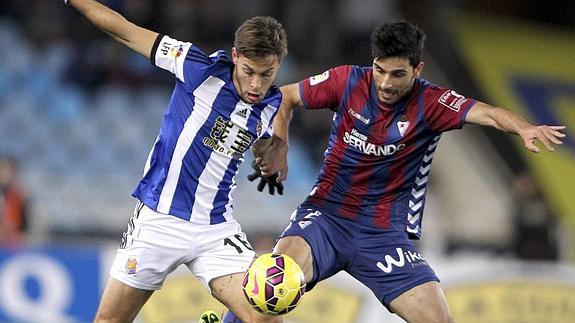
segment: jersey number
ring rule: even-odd
[[[224,239],[224,245],[229,245],[235,248],[238,253],[243,253],[244,249],[245,249],[254,251],[253,250],[253,249],[249,243],[245,240],[243,238],[240,234],[237,234],[232,237],[227,237],[229,238]],[[242,245],[244,248],[243,250]]]
[[[304,218],[298,222],[298,226],[299,225],[301,229],[305,229],[307,226],[311,224],[313,220],[314,220],[321,215],[321,212],[319,211],[315,211],[304,216]]]

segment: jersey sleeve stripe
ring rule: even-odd
[[[159,34],[155,40],[151,50],[149,60],[150,58],[150,63],[155,66],[156,65],[156,61],[155,60],[157,50],[162,39],[165,35],[163,34]]]
[[[191,61],[197,62],[199,63],[208,65],[211,64],[209,57],[202,53],[197,51],[198,50],[192,50],[188,51],[187,59]]]

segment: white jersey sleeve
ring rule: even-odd
[[[185,83],[184,64],[189,50],[192,46],[192,43],[180,41],[177,40],[165,35],[160,35],[156,41],[152,50],[150,57],[152,64],[155,65],[172,73],[181,81]]]

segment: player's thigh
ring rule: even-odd
[[[431,281],[426,283],[416,286],[406,291],[393,300],[390,304],[391,310],[407,321],[412,323],[416,323],[420,322],[425,323],[448,323],[453,322],[448,307],[445,297],[438,282]]]
[[[135,317],[142,307],[150,297],[154,291],[134,288],[112,278],[109,278],[105,287],[96,316],[95,322],[129,322],[133,321]]]
[[[236,315],[241,318],[243,322],[282,322],[280,317],[267,316],[260,313],[253,309],[245,297],[242,289],[243,273],[237,273],[214,278],[208,283],[213,296],[217,299]]]
[[[211,289],[212,281],[218,278],[239,273],[243,275],[247,270],[254,259],[256,255],[245,234],[238,223],[222,223],[215,225],[205,226],[201,232],[196,233],[196,245],[195,247],[198,251],[193,259],[185,264],[190,270],[200,281],[207,290],[212,292]]]
[[[347,256],[351,254],[346,251],[353,239],[353,233],[348,229],[355,224],[331,214],[326,210],[307,204],[302,204],[292,213],[289,224],[274,247],[274,252],[287,254],[295,260],[304,272],[307,285],[306,290],[309,291],[320,281],[331,277],[342,269],[342,265],[348,261]]]
[[[299,236],[285,236],[287,237],[280,238],[274,247],[273,252],[285,254],[293,258],[295,262],[299,265],[303,272],[307,282],[312,279],[313,275],[313,258],[310,246],[305,239]]]

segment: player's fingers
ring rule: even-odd
[[[548,127],[554,130],[562,130],[566,129],[566,126],[550,126]]]
[[[287,179],[288,171],[288,167],[286,166],[281,168],[280,168],[278,172],[278,177],[276,181],[277,182],[281,182]]]
[[[558,137],[563,138],[567,136],[567,135],[558,130],[552,129],[548,130],[555,136]]]
[[[531,140],[531,139],[529,140],[525,140],[524,143],[525,147],[532,152],[537,153],[541,150],[534,144],[535,142],[535,140]]]
[[[567,135],[562,132],[557,129],[553,129],[553,127],[549,127],[550,132],[555,136],[558,137],[562,138],[567,137],[565,136]]]
[[[283,195],[284,186],[283,185],[281,182],[275,184],[277,187],[278,193],[279,195]]]
[[[261,176],[256,172],[253,173],[248,175],[247,177],[250,182],[254,181],[257,178]]]
[[[552,127],[548,126],[544,126],[540,128],[543,134],[550,141],[556,144],[562,144],[562,141],[558,138],[561,138],[565,136],[560,132],[556,130],[552,129]]]
[[[541,127],[540,132],[537,136],[541,141],[545,143],[546,140],[548,142],[550,146],[553,146],[553,142],[555,144],[561,144],[562,142],[552,134],[551,134],[550,130],[546,127]]]
[[[268,183],[268,187],[269,193],[270,195],[274,195],[275,191],[275,187],[273,182],[269,181]]]
[[[554,142],[552,143],[560,145],[564,143],[558,138],[554,135],[550,133],[545,133],[545,135],[549,141]]]
[[[537,138],[540,140],[549,151],[554,151],[554,148],[551,142],[547,137],[543,130],[543,134],[538,136]]]
[[[265,179],[261,178],[259,184],[258,182],[257,190],[260,192],[262,192],[267,182]]]

